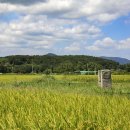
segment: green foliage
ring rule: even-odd
[[[46,55],[42,56],[21,56],[15,55],[17,56],[9,56],[4,58],[0,58],[0,72],[7,73],[28,73],[34,72],[35,73],[66,73],[66,74],[70,73],[74,73],[75,71],[84,70],[97,70],[106,68],[107,69],[116,69],[119,65],[120,64],[113,61],[95,57],[89,56],[84,56],[80,55],[74,56],[71,55],[67,56],[50,56]],[[33,69],[32,71],[32,67],[33,65]]]

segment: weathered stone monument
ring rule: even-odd
[[[101,86],[101,70],[98,70],[98,86]]]
[[[99,70],[98,73],[98,85],[102,87],[103,88],[111,88],[112,86],[111,72],[110,70]]]

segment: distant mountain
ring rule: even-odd
[[[56,56],[58,55],[51,53],[49,53],[45,55],[49,56]]]
[[[111,60],[117,62],[119,62],[121,64],[129,64],[130,62],[130,60],[126,59],[127,58],[115,57],[107,57],[103,56],[100,58]]]

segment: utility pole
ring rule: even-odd
[[[88,76],[89,74],[89,69],[88,64],[87,62],[87,66]]]
[[[51,66],[51,74],[53,74],[53,63]]]
[[[32,73],[34,73],[34,68],[33,61],[33,57],[32,59]]]
[[[12,73],[14,73],[14,59],[13,57],[12,66]]]
[[[96,74],[96,70],[97,70],[95,65],[95,76]]]

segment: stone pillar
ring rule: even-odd
[[[110,70],[102,70],[98,71],[99,76],[98,74],[98,84],[103,88],[111,88],[112,86],[111,72]]]
[[[98,70],[98,86],[101,86],[101,70]]]

